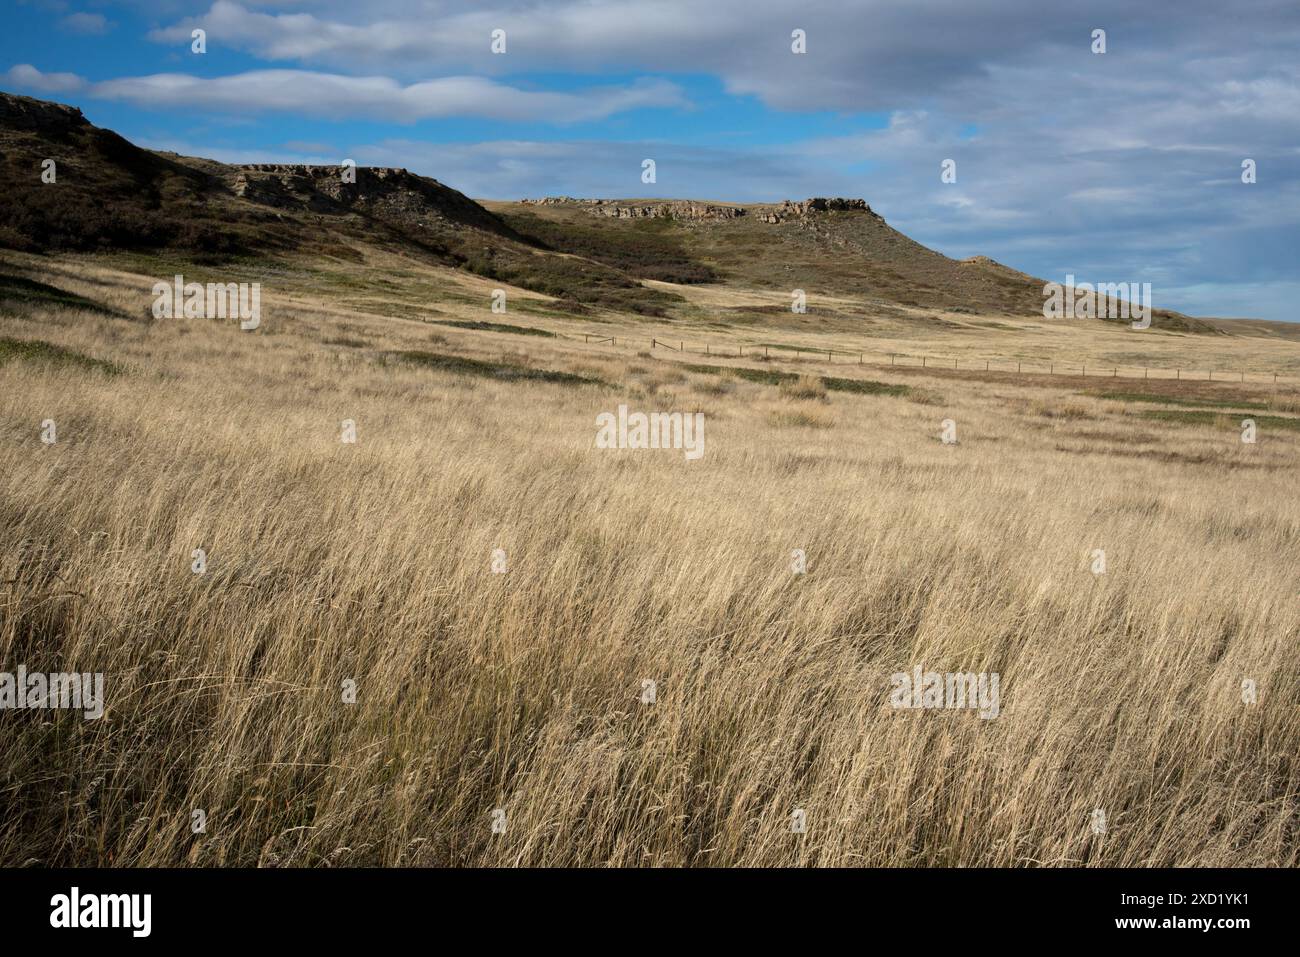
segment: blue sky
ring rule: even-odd
[[[1151,281],[1156,304],[1197,314],[1297,320],[1300,285],[1300,7],[1294,0],[1057,3],[1040,0],[889,0],[781,3],[758,0],[550,0],[468,4],[451,0],[81,0],[8,0],[0,40],[0,89],[77,104],[91,120],[142,145],[234,162],[292,161],[404,166],[480,198],[657,196],[757,202],[821,195],[862,196],[896,228],[953,257],[983,254],[1048,280]],[[642,159],[656,159],[658,183],[640,183]],[[190,50],[194,28],[207,31],[207,53]],[[956,183],[940,182],[943,160],[956,160]],[[1242,160],[1255,160],[1257,183],[1241,182]],[[506,53],[491,52],[492,31],[505,30]],[[791,52],[791,32],[806,34],[806,53]],[[1106,30],[1106,53],[1093,52],[1093,30]]]

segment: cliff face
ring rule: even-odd
[[[764,206],[756,208],[756,216],[761,222],[778,223],[791,219],[801,219],[813,213],[828,212],[843,212],[866,213],[877,219],[881,219],[862,198],[827,198],[815,197],[797,203],[787,200],[776,206]]]
[[[360,211],[408,226],[423,226],[433,220],[456,228],[470,227],[505,235],[510,231],[497,217],[459,192],[431,178],[416,175],[403,168],[323,166],[275,164],[250,164],[229,168],[228,185],[235,196],[258,204],[281,208],[305,208],[315,212],[347,210]]]
[[[786,200],[780,204],[722,205],[681,201],[665,201],[630,204],[625,201],[593,199],[578,199],[565,196],[520,201],[525,205],[548,206],[577,206],[594,216],[622,219],[664,218],[691,222],[729,220],[751,215],[756,221],[774,224],[820,212],[864,212],[875,216],[864,199],[838,198],[810,198],[800,202]]]
[[[34,132],[47,136],[56,137],[90,126],[79,109],[72,106],[15,95],[0,93],[0,123],[6,130]]]
[[[677,202],[649,205],[632,206],[620,205],[607,201],[595,201],[589,211],[595,215],[623,219],[652,218],[668,218],[693,221],[730,219],[739,217],[744,214],[743,208],[684,202]]]
[[[578,206],[594,216],[619,219],[668,218],[678,220],[693,221],[733,219],[745,214],[745,208],[737,206],[726,206],[686,201],[668,201],[631,204],[624,201],[596,199],[582,199],[563,196],[521,200],[522,205],[549,206]]]

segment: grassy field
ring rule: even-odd
[[[694,311],[672,320],[597,311],[577,318],[547,296],[511,289],[505,315],[487,309],[494,281],[372,254],[351,270],[287,261],[264,276],[262,327],[207,320],[148,320],[151,284],[170,272],[129,258],[7,256],[0,271],[25,279],[0,286],[0,670],[103,672],[107,710],[99,721],[61,710],[0,712],[0,863],[11,865],[1087,865],[1300,865],[1300,496],[1300,397],[1293,382],[1150,382],[906,369],[796,358],[704,359],[649,348],[648,337],[952,355],[962,360],[1025,358],[1300,373],[1300,344],[1258,336],[1207,336],[948,314],[931,324],[841,298],[835,316],[767,314],[733,325],[731,310],[790,303],[787,294],[706,285],[671,287]],[[596,415],[618,408],[704,413],[706,454],[596,448]],[[891,674],[924,670],[1000,674],[1001,714],[892,708]],[[1246,416],[1258,418],[1257,442],[1240,440]],[[587,333],[633,339],[591,346]]]

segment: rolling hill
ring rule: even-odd
[[[750,205],[682,200],[583,200],[566,197],[480,204],[436,180],[396,168],[356,168],[354,182],[346,181],[342,166],[235,165],[139,148],[113,132],[93,126],[75,107],[0,92],[0,167],[11,186],[0,199],[0,246],[26,251],[166,249],[212,265],[234,256],[272,257],[292,254],[360,261],[364,248],[376,248],[423,262],[461,270],[553,297],[577,315],[602,310],[659,317],[672,316],[686,303],[674,287],[706,284],[848,297],[895,315],[936,310],[977,315],[1041,317],[1044,282],[983,257],[952,260],[893,229],[861,199],[824,198]],[[1172,312],[1156,311],[1152,325],[1172,330],[1217,333],[1216,326]],[[56,163],[53,183],[41,179],[48,159]]]

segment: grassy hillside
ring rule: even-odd
[[[398,169],[359,169],[354,184],[344,182],[340,167],[241,166],[139,149],[114,133],[94,127],[73,107],[0,93],[0,168],[12,186],[0,198],[0,247],[29,251],[168,250],[209,266],[248,258],[283,260],[295,253],[344,262],[362,262],[367,248],[380,248],[421,264],[455,268],[554,298],[575,314],[607,311],[657,318],[694,316],[681,287],[709,284],[786,293],[802,288],[814,300],[849,297],[862,305],[854,317],[864,321],[882,313],[909,314],[921,319],[935,311],[1042,318],[1042,281],[978,257],[965,263],[949,259],[894,230],[864,204],[804,210],[800,204],[758,206],[629,200],[641,209],[663,206],[675,212],[662,218],[621,219],[592,215],[591,204],[476,203],[445,184]],[[1216,326],[1173,313],[1156,312],[1155,328],[1215,334]],[[41,182],[43,160],[57,162],[57,182]],[[690,219],[696,212],[725,214],[716,218]]]
[[[401,170],[356,170],[356,184],[344,184],[340,167],[241,167],[140,149],[113,133],[92,126],[75,108],[0,92],[0,169],[12,185],[0,198],[0,247],[29,251],[88,250],[169,250],[210,265],[253,256],[274,259],[295,253],[359,262],[358,246],[384,248],[416,262],[460,268],[565,301],[575,310],[594,307],[658,316],[677,298],[670,292],[645,288],[631,275],[597,261],[555,254],[538,241],[520,236],[493,214],[442,183]],[[56,182],[44,183],[39,175],[45,158],[56,160]]]

